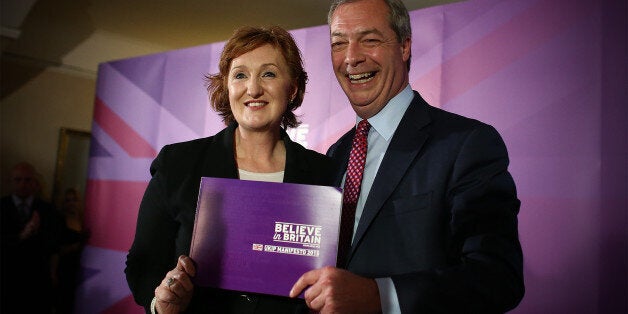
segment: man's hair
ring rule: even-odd
[[[410,20],[408,11],[404,4],[401,0],[383,0],[389,9],[388,18],[390,27],[396,34],[398,42],[401,43],[405,40],[412,38],[412,33]],[[333,14],[337,8],[339,6],[343,4],[358,2],[363,0],[332,0],[328,14],[328,24],[331,25],[331,21]],[[407,70],[410,71],[410,57],[407,62]]]

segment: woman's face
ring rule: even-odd
[[[227,84],[230,106],[234,117],[241,128],[258,131],[273,130],[279,128],[284,113],[287,109],[288,102],[294,98],[297,90],[295,81],[290,75],[287,63],[280,51],[272,46],[267,44],[239,56],[231,61]]]

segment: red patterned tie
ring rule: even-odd
[[[337,262],[338,267],[345,267],[347,255],[348,255],[351,245],[354,226],[356,206],[359,196],[366,158],[367,148],[368,143],[367,140],[369,130],[371,126],[367,120],[363,120],[358,123],[357,129],[352,144],[352,148],[350,153],[343,194],[343,203]]]

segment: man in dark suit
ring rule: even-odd
[[[411,50],[411,32],[408,13],[401,0],[337,0],[332,3],[328,20],[331,33],[332,61],[336,76],[357,115],[357,122],[368,121],[367,152],[355,213],[353,239],[344,259],[339,262],[338,268],[328,267],[308,272],[299,279],[291,292],[292,297],[305,289],[305,301],[311,309],[325,313],[502,313],[515,307],[523,296],[522,252],[518,238],[517,216],[520,205],[513,180],[507,170],[509,160],[504,143],[495,129],[489,125],[432,107],[410,88],[408,75]],[[337,141],[327,152],[341,167],[336,181],[339,186],[349,180],[348,166],[356,129],[352,129]]]
[[[22,162],[13,167],[10,174],[11,194],[2,198],[0,212],[2,229],[1,288],[1,313],[52,313],[54,269],[59,245],[57,239],[63,227],[63,223],[51,204],[45,201],[39,197],[40,187],[36,171],[32,165]]]

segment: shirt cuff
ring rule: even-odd
[[[150,310],[151,314],[157,314],[156,307],[156,295],[152,300],[150,306]]]
[[[401,312],[399,302],[397,296],[396,290],[393,282],[391,278],[387,277],[388,278],[374,278],[378,286],[380,298],[382,313],[385,314],[400,314]]]

